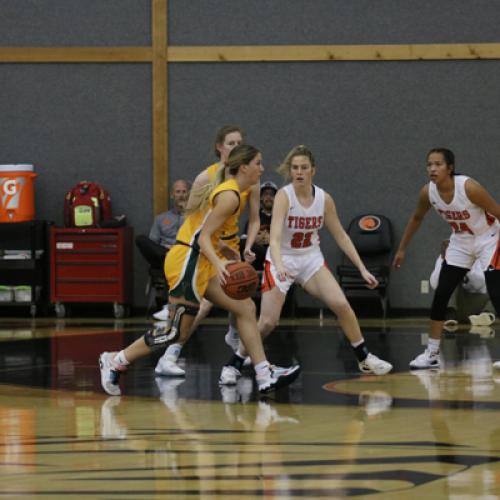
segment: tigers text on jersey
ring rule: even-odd
[[[463,175],[454,175],[454,196],[452,201],[448,204],[442,199],[434,182],[429,182],[429,199],[432,206],[443,219],[450,224],[455,235],[465,236],[466,235],[477,236],[482,234],[489,229],[495,222],[495,218],[469,200],[465,191],[465,183],[470,177]]]
[[[292,184],[288,184],[283,188],[289,200],[289,206],[287,215],[285,218],[281,242],[281,254],[302,254],[319,248],[320,237],[318,233],[319,229],[323,227],[324,222],[325,200],[325,192],[320,188],[314,185],[314,202],[307,208],[303,207],[299,202],[297,198]]]

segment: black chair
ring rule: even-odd
[[[393,230],[391,221],[383,215],[370,213],[356,216],[350,223],[347,232],[367,268],[379,281],[379,286],[375,289],[371,290],[366,287],[366,283],[356,267],[352,265],[347,256],[343,254],[341,264],[337,266],[337,273],[340,285],[347,296],[374,296],[380,299],[384,320],[389,307],[388,290],[390,278],[391,263],[393,247]]]
[[[156,309],[161,308],[168,301],[168,285],[164,274],[163,265],[167,249],[145,235],[138,235],[135,240],[136,245],[140,253],[149,264],[148,279],[146,286],[145,293],[147,297],[147,305],[146,314],[150,313],[154,305]]]

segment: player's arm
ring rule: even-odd
[[[500,206],[483,186],[482,186],[476,181],[472,179],[467,179],[465,183],[465,190],[468,197],[473,203],[482,208],[498,220],[500,220]]]
[[[220,228],[228,218],[238,210],[239,204],[239,195],[234,191],[223,191],[216,195],[214,201],[214,206],[204,224],[199,239],[199,243],[201,251],[216,268],[219,279],[221,283],[225,283],[226,276],[229,274],[224,267],[231,261],[223,261],[217,255],[212,243],[212,236],[216,230]]]
[[[410,217],[403,234],[393,261],[393,266],[398,269],[405,257],[407,247],[420,226],[426,214],[431,207],[429,199],[429,187],[427,183],[420,191],[416,209],[414,211]]]
[[[280,280],[284,280],[286,277],[286,270],[283,264],[281,256],[280,245],[282,237],[282,232],[289,207],[289,202],[286,194],[281,188],[275,196],[272,213],[270,232],[270,243],[269,247],[272,261],[277,270],[278,276]]]
[[[207,168],[199,174],[198,174],[193,183],[190,191],[188,200],[186,206],[186,211],[190,211],[195,207],[199,206],[203,193],[203,189],[210,181]]]
[[[246,261],[251,262],[255,259],[255,255],[251,249],[254,243],[260,227],[260,218],[259,214],[260,200],[260,188],[258,184],[254,184],[251,189],[248,200],[248,205],[249,215],[246,234],[247,234],[244,251],[244,256]]]
[[[331,235],[332,235],[340,249],[344,252],[358,270],[367,283],[368,288],[374,288],[379,285],[377,279],[367,270],[351,240],[340,222],[333,199],[328,193],[325,193],[325,224]]]

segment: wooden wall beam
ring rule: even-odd
[[[169,46],[167,53],[169,62],[232,62],[315,61],[387,61],[410,60],[452,60],[475,59],[500,59],[500,43],[483,43],[479,44],[441,44],[387,45],[310,45],[256,46]]]
[[[30,47],[0,47],[0,63],[78,63],[123,62],[151,62],[153,58],[153,52],[151,47],[52,47],[48,48]]]
[[[168,152],[168,139],[167,126],[168,122],[167,81],[167,0],[152,0],[152,38],[153,50],[152,73],[152,122],[153,164],[153,206],[155,215],[165,210],[168,206],[169,197]]]
[[[63,63],[122,62],[165,62],[223,62],[322,61],[373,61],[422,60],[459,60],[500,59],[500,43],[463,44],[365,45],[293,45],[271,46],[167,46],[166,37],[167,31],[160,19],[166,19],[166,0],[153,0],[153,48],[147,47],[0,47],[0,63],[44,63],[59,62]],[[165,37],[165,45],[159,42]]]

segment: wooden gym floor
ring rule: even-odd
[[[443,344],[444,367],[438,371],[408,372],[408,362],[421,351],[427,325],[426,320],[361,321],[370,350],[393,363],[396,370],[385,377],[360,376],[352,353],[333,320],[284,320],[265,345],[271,361],[283,366],[299,360],[304,371],[293,385],[263,399],[257,395],[250,372],[244,375],[235,388],[218,387],[219,370],[232,351],[224,344],[225,320],[209,320],[182,351],[188,374],[184,380],[154,376],[157,354],[139,362],[125,375],[122,397],[109,397],[101,391],[97,361],[100,351],[120,349],[142,333],[150,323],[141,318],[119,321],[104,319],[0,319],[0,495],[9,498],[212,498],[358,498],[391,499],[422,498],[491,499],[500,497],[500,374],[492,371],[492,360],[500,359],[500,341],[489,328],[472,334],[465,326],[445,337]]]

